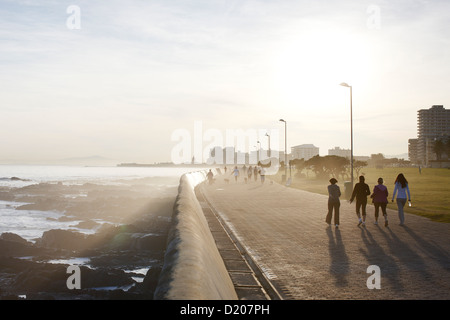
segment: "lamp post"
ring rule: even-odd
[[[285,162],[284,160],[285,168],[285,177],[287,180],[287,122],[285,120],[281,119],[278,121],[283,122],[284,122],[285,126]]]
[[[352,110],[352,86],[348,85],[348,84],[344,82],[339,85],[350,88],[350,116],[351,134],[351,176],[351,183],[353,189],[354,178],[353,175],[353,129]]]
[[[264,135],[268,137],[268,154],[269,158],[271,157],[271,153],[270,142],[270,135],[267,133]]]
[[[257,165],[259,165],[260,157],[260,153],[261,145],[260,141],[257,141]]]

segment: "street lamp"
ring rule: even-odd
[[[285,168],[285,177],[287,180],[287,122],[285,120],[281,119],[278,121],[283,122],[284,122],[285,126],[285,162],[284,160]]]
[[[350,88],[350,115],[351,133],[351,183],[353,189],[354,176],[353,178],[353,129],[352,110],[352,86],[348,85],[348,84],[344,82],[339,85]]]
[[[271,153],[270,142],[270,135],[266,132],[265,136],[269,137],[268,138],[268,152],[269,154],[268,153],[269,158],[271,157]]]
[[[257,150],[257,163],[259,166],[260,157],[260,153],[261,145],[260,141],[257,141],[257,147],[258,145]]]

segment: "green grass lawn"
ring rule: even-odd
[[[386,168],[382,169],[368,168],[363,168],[360,173],[364,175],[367,183],[372,191],[379,177],[384,178],[384,185],[388,188],[389,196],[389,201],[391,201],[394,188],[394,182],[396,177],[399,173],[403,173],[408,181],[411,194],[412,207],[405,206],[406,212],[430,218],[434,221],[450,223],[450,169],[440,169],[424,168],[420,174],[418,168]],[[315,178],[313,173],[308,172],[308,178],[292,178],[292,182],[291,187],[297,188],[308,191],[327,195],[328,180],[319,180]],[[285,171],[280,169],[277,174],[271,177],[274,181],[281,182],[281,178]],[[396,203],[389,202],[388,208],[396,210],[397,208]],[[338,184],[341,188],[342,193],[344,194],[344,181],[339,181]],[[358,177],[354,176],[355,182],[358,182]],[[293,169],[292,177],[295,171]]]

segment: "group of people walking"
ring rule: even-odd
[[[358,226],[362,225],[365,226],[366,218],[367,197],[370,196],[374,205],[375,211],[375,224],[378,224],[379,211],[381,209],[384,219],[384,223],[387,228],[388,224],[388,221],[386,208],[388,203],[388,198],[389,194],[387,188],[384,184],[383,178],[378,178],[378,183],[373,189],[372,194],[369,187],[365,182],[364,176],[360,176],[359,181],[354,187],[349,202],[351,203],[356,199],[356,214],[358,218]],[[400,172],[395,181],[394,190],[392,197],[392,203],[396,197],[398,210],[398,214],[400,225],[404,225],[404,210],[403,210],[407,200],[411,203],[410,191],[409,189],[408,182],[403,174]],[[329,196],[328,203],[328,212],[326,217],[326,221],[330,226],[334,210],[334,223],[337,229],[339,225],[339,213],[341,192],[336,179],[332,178],[328,187],[328,192]]]
[[[253,176],[255,183],[257,180],[259,174],[261,181],[261,183],[264,184],[266,171],[264,167],[257,165],[253,166],[255,167],[249,166],[248,168],[244,165],[242,169],[244,172],[244,181],[247,182],[251,181],[252,177]],[[234,176],[236,182],[237,182],[240,175],[240,171],[236,165],[230,174]],[[226,166],[225,168],[225,173],[226,171]]]
[[[255,165],[254,167],[250,166],[248,168],[244,165],[242,169],[244,176],[244,180],[247,184],[247,182],[251,181],[251,180],[253,176],[255,183],[258,179],[258,174],[263,185],[265,181],[266,170],[265,168],[259,165]],[[231,171],[230,175],[234,176],[234,179],[236,183],[241,175],[241,172],[237,166],[235,166]],[[209,184],[213,184],[214,182],[214,175],[212,171],[211,172],[211,168],[207,174],[207,178],[209,182]],[[224,173],[226,174],[228,169],[225,165],[224,169]]]

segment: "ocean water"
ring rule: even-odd
[[[46,183],[55,184],[59,183],[65,186],[81,186],[87,183],[99,185],[121,185],[126,187],[128,182],[140,181],[152,187],[152,193],[149,197],[172,194],[178,185],[179,177],[185,173],[196,170],[195,168],[181,167],[100,167],[66,166],[20,165],[0,165],[0,191],[19,190],[24,187]],[[43,232],[52,229],[70,229],[86,233],[93,233],[97,229],[85,229],[73,227],[82,220],[61,221],[57,219],[63,216],[65,212],[32,210],[16,210],[16,208],[28,203],[14,199],[14,201],[0,200],[0,233],[9,232],[17,234],[30,241],[42,236]],[[64,195],[68,197],[82,197],[86,194],[75,193]],[[100,224],[108,221],[96,220]]]
[[[9,187],[22,187],[43,182],[62,182],[65,184],[82,184],[88,182],[92,182],[108,184],[121,179],[126,180],[154,177],[179,177],[184,173],[196,170],[195,168],[181,167],[116,167],[112,166],[98,167],[74,166],[55,166],[33,165],[0,165],[0,186]]]
[[[81,221],[69,221],[63,222],[56,220],[65,214],[55,211],[23,210],[16,210],[17,207],[28,203],[9,201],[0,201],[0,234],[7,232],[18,234],[23,238],[32,241],[41,236],[44,231],[55,229],[72,229],[72,226]],[[90,233],[95,230],[85,230],[86,233]]]

